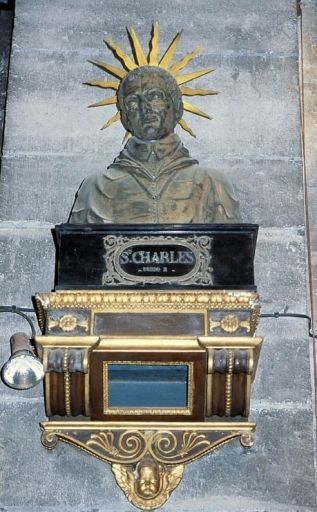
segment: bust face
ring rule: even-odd
[[[147,141],[160,139],[173,132],[176,122],[174,104],[164,81],[164,77],[157,73],[144,73],[130,78],[124,81],[122,85],[122,96],[123,100],[122,111],[122,121],[126,129],[131,132],[134,136]]]

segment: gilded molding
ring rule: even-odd
[[[192,415],[193,411],[194,385],[194,381],[193,377],[194,371],[194,362],[169,361],[171,362],[153,361],[111,361],[103,361],[103,397],[104,401],[103,414],[135,415],[139,415],[141,416],[145,414],[154,415],[163,415],[167,414],[172,415]],[[188,370],[187,397],[187,406],[180,408],[149,408],[145,407],[135,408],[124,408],[122,409],[109,406],[109,392],[108,369],[109,364],[140,365],[151,365],[168,366],[183,365],[187,366]]]
[[[213,381],[213,375],[210,373],[208,373],[207,376],[206,395],[206,416],[208,417],[212,415],[212,397],[213,385],[212,387]]]
[[[42,332],[44,332],[45,326],[45,322],[46,314],[44,305],[42,301],[38,295],[35,295],[34,302],[35,302],[37,318],[38,320],[39,326]]]
[[[90,376],[88,372],[87,372],[84,377],[84,407],[85,415],[89,417],[90,415],[90,383],[89,385],[90,380]]]
[[[252,434],[255,430],[255,424],[246,422],[154,422],[150,424],[146,422],[114,422],[66,421],[54,421],[40,423],[43,434],[42,439],[44,446],[50,448],[53,441],[60,440],[75,446],[105,462],[112,463],[131,464],[140,462],[146,456],[150,456],[156,463],[165,464],[186,464],[198,459],[222,445],[245,434]]]
[[[114,291],[89,292],[91,291],[64,291],[36,294],[37,306],[44,310],[51,309],[63,309],[68,308],[91,309],[95,311],[120,311],[124,307],[125,311],[177,311],[188,310],[221,309],[229,310],[236,309],[244,310],[253,309],[257,303],[258,296],[255,292],[210,290],[210,291]]]
[[[252,313],[250,317],[250,334],[253,335],[255,334],[259,321],[260,313],[260,309],[261,311],[260,305],[257,298],[254,304]]]

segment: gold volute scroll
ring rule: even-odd
[[[105,462],[110,463],[117,483],[131,503],[142,510],[152,510],[161,507],[167,500],[172,492],[179,484],[183,475],[185,465],[213,451],[219,447],[238,438],[243,446],[248,447],[252,446],[254,439],[255,424],[238,422],[214,423],[192,423],[188,422],[176,423],[156,423],[150,426],[145,422],[91,422],[69,421],[61,422],[42,422],[42,443],[48,450],[56,447],[58,441],[62,441],[84,451]]]

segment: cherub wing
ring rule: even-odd
[[[120,464],[112,464],[112,470],[115,476],[117,483],[126,495],[131,495],[129,494],[133,491],[134,485],[134,479],[133,475],[124,465]]]
[[[182,478],[184,469],[184,465],[180,465],[176,466],[165,474],[164,477],[164,488],[166,485],[166,488],[170,494],[177,486]]]

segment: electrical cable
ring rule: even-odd
[[[25,319],[28,323],[31,329],[32,335],[32,339],[36,336],[36,332],[33,321],[31,319],[26,313],[27,312],[35,312],[33,308],[28,308],[18,307],[14,305],[10,306],[2,305],[4,306],[0,306],[0,313],[13,313],[18,315]]]
[[[25,319],[29,323],[32,333],[32,338],[34,338],[36,334],[34,324],[30,317],[25,313],[35,313],[34,308],[30,308],[18,307],[14,305],[8,306],[9,305],[0,306],[0,313],[13,313],[17,314]],[[312,328],[312,320],[310,316],[304,314],[298,313],[284,313],[274,312],[272,313],[264,313],[260,314],[260,318],[275,318],[277,319],[282,317],[295,318],[306,319],[308,322],[308,331],[310,337],[315,338]]]
[[[273,313],[266,313],[260,314],[260,318],[276,318],[285,317],[296,318],[300,318],[308,320],[308,324],[309,336],[313,338],[315,338],[312,328],[312,320],[310,316],[304,314],[298,313],[283,313],[275,312]]]

